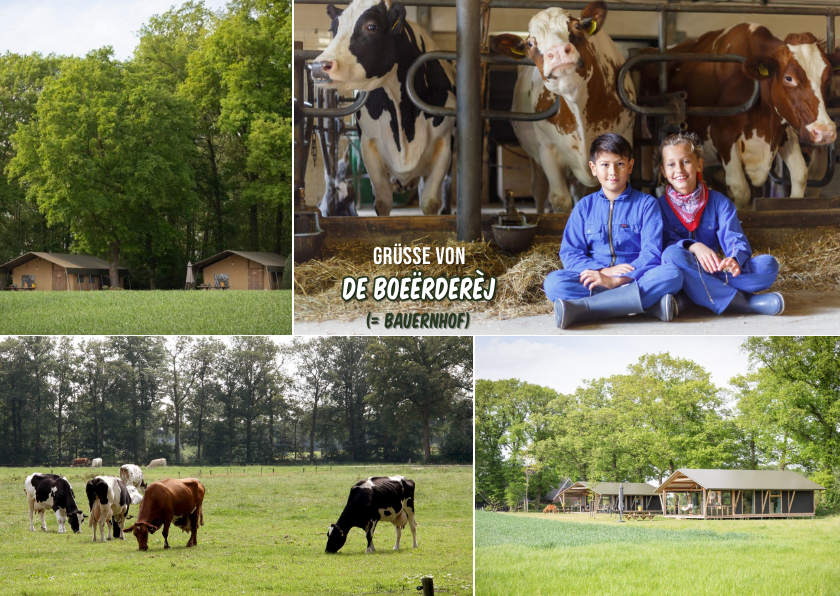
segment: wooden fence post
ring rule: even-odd
[[[434,589],[433,578],[429,577],[424,577],[421,579],[423,591],[423,596],[434,596]]]

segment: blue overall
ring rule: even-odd
[[[739,222],[734,204],[722,194],[710,189],[707,204],[701,216],[699,225],[693,233],[688,231],[679,220],[664,195],[658,199],[664,220],[663,241],[665,247],[661,262],[677,265],[684,275],[683,290],[694,303],[706,307],[719,314],[725,310],[738,291],[754,293],[770,288],[778,276],[779,264],[772,255],[762,255],[752,258],[751,248]],[[700,242],[716,252],[722,248],[726,257],[735,257],[741,268],[741,273],[736,277],[724,272],[708,273],[699,264],[696,258],[687,248],[695,242]]]
[[[574,208],[567,221],[559,255],[565,269],[550,272],[544,283],[544,291],[551,301],[558,299],[568,300],[587,297],[592,294],[579,280],[580,275],[585,269],[598,270],[615,265],[629,263],[635,269],[623,275],[638,284],[643,308],[648,309],[666,294],[678,292],[682,284],[682,275],[676,265],[661,265],[662,231],[662,215],[655,198],[633,189],[629,185],[624,193],[611,203],[601,190],[582,198]],[[593,292],[603,291],[603,287],[596,287]]]

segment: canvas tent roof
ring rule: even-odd
[[[674,490],[681,488],[686,488],[695,484],[707,489],[730,490],[826,490],[822,486],[793,471],[785,470],[735,470],[713,469],[679,469],[657,488],[655,492],[661,492],[667,488]]]
[[[258,263],[266,267],[269,272],[278,272],[285,268],[286,258],[276,253],[227,250],[197,262],[193,266],[196,270],[200,270],[231,255],[237,255]]]
[[[109,270],[109,264],[102,259],[89,255],[63,254],[40,252],[29,252],[11,261],[0,266],[0,270],[4,270],[8,271],[36,258],[41,258],[60,266],[66,270],[69,274],[78,274],[82,275],[107,273]],[[120,267],[119,271],[127,271],[125,267]]]
[[[630,483],[624,482],[624,495],[654,495],[656,488],[649,484],[645,483]],[[600,495],[618,495],[620,483],[616,482],[596,482],[589,488],[594,493]]]
[[[568,487],[572,484],[571,480],[567,478],[558,486],[552,489],[547,493],[543,496],[542,501],[552,501],[556,500],[563,490]]]
[[[590,486],[594,483],[587,481],[580,481],[572,484],[566,488],[561,491],[561,494],[580,494],[588,492]]]

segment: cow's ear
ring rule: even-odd
[[[404,27],[406,15],[406,10],[402,3],[396,2],[392,4],[392,6],[388,13],[388,22],[392,35],[398,35],[402,33]]]
[[[840,50],[826,56],[834,72],[837,73],[840,71]]]
[[[589,35],[595,35],[598,31],[602,30],[605,23],[607,12],[607,7],[605,3],[601,1],[597,1],[588,5],[581,14],[580,24],[583,31]]]
[[[131,526],[124,528],[124,530],[126,533],[133,532],[133,530],[135,526],[133,523]]]
[[[754,56],[746,60],[742,67],[743,73],[749,78],[760,81],[768,78],[777,73],[779,69],[779,64],[774,58],[767,56]]]
[[[491,53],[509,57],[520,60],[526,57],[527,53],[526,42],[516,34],[505,33],[495,36],[490,42]]]
[[[327,13],[330,19],[334,19],[338,17],[342,14],[343,10],[338,8],[331,4],[327,5]]]

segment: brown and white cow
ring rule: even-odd
[[[529,36],[525,41],[513,34],[497,35],[491,44],[495,52],[518,58],[529,57],[538,67],[520,67],[511,110],[526,112],[540,111],[552,106],[558,94],[561,99],[560,111],[549,119],[537,122],[513,122],[516,136],[536,167],[542,167],[549,184],[549,202],[554,211],[571,211],[572,201],[564,170],[569,167],[577,180],[587,187],[598,186],[589,166],[589,148],[595,137],[606,132],[616,132],[632,143],[634,120],[632,113],[623,106],[616,88],[618,71],[625,60],[619,48],[603,30],[607,12],[606,4],[599,1],[586,6],[578,20],[562,8],[549,8],[534,15],[529,24]],[[635,92],[629,77],[624,85],[628,96],[635,100]],[[543,198],[535,188],[538,210],[542,212]]]
[[[141,503],[136,523],[124,530],[134,534],[138,541],[139,550],[148,550],[148,536],[162,527],[162,535],[165,541],[164,549],[170,548],[168,541],[169,528],[173,521],[176,527],[192,535],[185,546],[189,547],[197,545],[197,527],[204,524],[203,515],[203,502],[205,489],[200,481],[192,478],[185,479],[168,479],[152,483],[148,487]]]
[[[75,458],[73,464],[71,464],[71,467],[75,467],[82,466],[86,467],[88,464],[88,458]]]
[[[754,80],[759,80],[761,91],[760,100],[747,113],[728,117],[688,117],[688,128],[701,136],[706,150],[706,165],[721,164],[724,169],[729,196],[739,208],[744,208],[750,201],[750,188],[746,178],[756,187],[765,183],[777,152],[789,167],[792,183],[791,196],[803,197],[809,173],[800,149],[800,142],[818,146],[833,143],[836,138],[836,126],[827,113],[825,100],[832,68],[840,65],[840,51],[827,56],[823,45],[810,33],[790,34],[782,42],[765,27],[749,23],[742,23],[725,29],[709,32],[697,39],[684,42],[670,49],[671,53],[737,54],[747,58],[746,63],[672,63],[669,67],[668,91],[687,91],[689,106],[733,106],[745,102],[751,94]],[[646,69],[644,77],[645,92],[654,93],[655,69]]]

